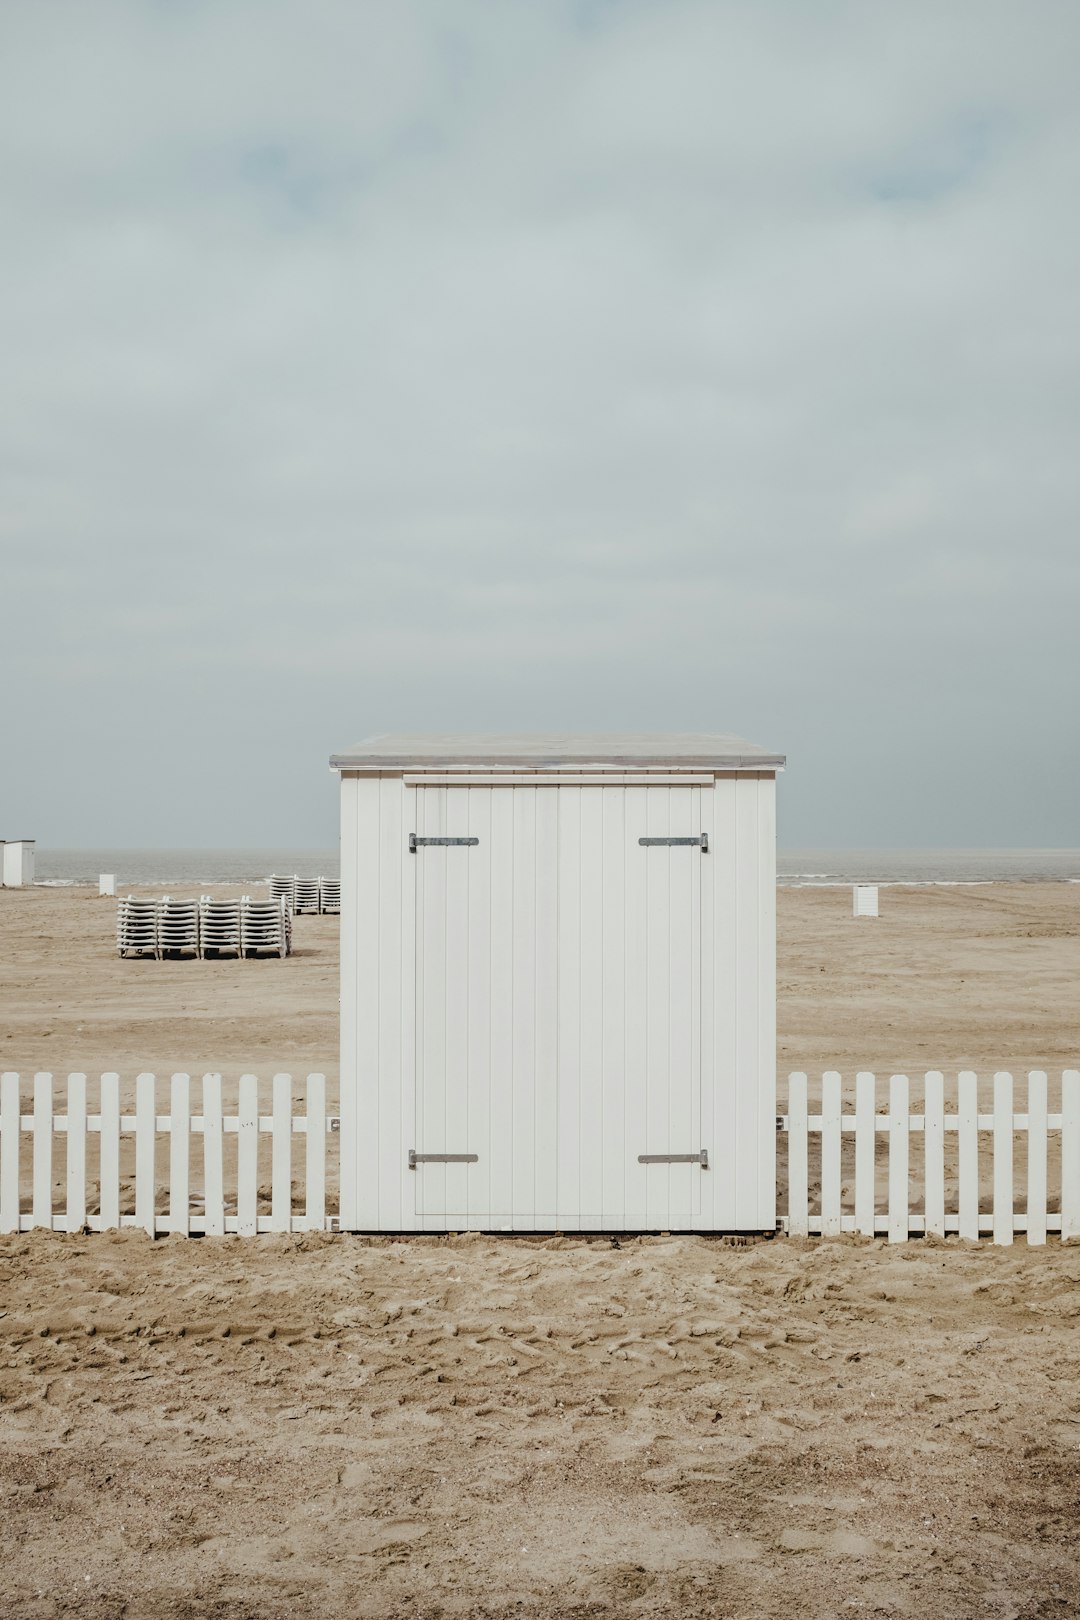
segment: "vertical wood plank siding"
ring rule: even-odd
[[[358,1130],[358,1103],[363,1084],[362,1062],[371,1060],[369,1051],[360,1054],[358,963],[360,916],[359,874],[357,857],[358,779],[344,774],[340,784],[340,870],[341,874],[339,1052],[342,1087],[340,1099],[341,1158],[343,1167],[348,1167],[341,1181],[341,1217],[343,1228],[352,1229],[378,1224],[371,1216],[378,1211],[377,1178],[369,1145],[378,1141],[378,1117],[369,1117],[377,1107],[377,1096],[368,1096],[367,1105],[369,1115],[367,1139],[362,1147]],[[362,1201],[361,1189],[365,1190],[367,1198]],[[375,1184],[374,1197],[370,1191],[373,1180]]]
[[[774,781],[765,774],[725,775],[712,786],[407,786],[400,775],[342,775],[342,1222],[370,1230],[649,1227],[758,1230],[772,1226],[775,1195],[775,858]],[[710,1166],[638,1164],[644,1135],[670,1153],[709,1150]],[[710,850],[639,846],[641,836],[693,836],[707,832]],[[410,832],[425,837],[477,837],[480,846],[408,849]],[[409,1152],[478,1154],[475,1162],[408,1166]],[[696,1093],[668,1082],[687,1071],[701,1074]]]

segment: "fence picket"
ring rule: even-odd
[[[1061,1210],[1061,1235],[1063,1240],[1080,1238],[1080,1070],[1067,1070],[1062,1075]]]
[[[838,1071],[827,1071],[822,1078],[821,1174],[821,1196],[822,1234],[828,1236],[839,1235],[841,1230],[841,1077]]]
[[[319,1072],[307,1076],[306,1109],[307,1115],[305,1186],[305,1208],[306,1226],[310,1229],[322,1229],[325,1224],[326,1103],[325,1098],[325,1076]]]
[[[186,1236],[190,1234],[190,1079],[187,1074],[179,1073],[172,1075],[170,1101],[170,1136],[169,1151],[170,1173],[169,1200],[169,1231]]]
[[[257,1231],[257,1192],[259,1115],[258,1078],[247,1073],[240,1078],[239,1089],[237,1165],[237,1230],[240,1235],[255,1235]]]
[[[21,1106],[20,1093],[20,1075],[15,1072],[4,1072],[0,1077],[0,1233],[18,1232],[20,1223],[20,1188],[19,1183]]]
[[[789,1078],[788,1109],[788,1203],[789,1233],[794,1236],[807,1236],[809,1231],[807,1094],[807,1076],[802,1072],[791,1074]]]
[[[1041,1071],[1034,1071],[1028,1074],[1027,1114],[1028,1118],[1027,1163],[1027,1194],[1026,1201],[1028,1245],[1044,1245],[1046,1241],[1047,1221],[1047,1074]]]
[[[119,1140],[120,1136],[119,1077],[115,1072],[102,1074],[100,1084],[99,1197],[99,1213],[102,1229],[118,1228],[120,1224]]]
[[[979,1236],[978,1120],[978,1085],[976,1073],[963,1070],[958,1077],[958,1216],[959,1234],[963,1239],[977,1240]]]
[[[272,1083],[272,1118],[273,1122],[272,1151],[271,1230],[285,1232],[290,1231],[292,1190],[291,1183],[292,1125],[291,1090],[291,1074],[275,1074]]]
[[[945,1231],[944,1166],[944,1077],[940,1071],[930,1071],[924,1077],[924,1217],[926,1233],[943,1236]]]
[[[855,1229],[864,1235],[873,1236],[876,1228],[876,1076],[869,1072],[859,1072],[856,1079],[855,1188]]]
[[[907,1075],[894,1075],[890,1078],[888,1233],[890,1243],[907,1241],[910,1229],[909,1192],[909,1084]]]
[[[155,1171],[156,1149],[156,1079],[153,1074],[143,1073],[136,1080],[135,1183],[135,1221],[153,1238],[156,1230],[155,1196],[156,1192]]]
[[[204,1192],[205,1234],[222,1236],[225,1231],[223,1144],[222,1077],[219,1073],[206,1073],[202,1083]]]
[[[74,1073],[68,1076],[67,1094],[66,1173],[66,1228],[68,1232],[80,1231],[86,1225],[86,1153],[87,1129],[86,1074]]]
[[[34,1076],[33,1147],[33,1168],[31,1226],[52,1228],[53,1093],[53,1075],[42,1071]]]
[[[1011,1073],[999,1072],[994,1077],[993,1172],[993,1241],[995,1245],[1008,1246],[1014,1242],[1013,1213],[1013,1078]]]

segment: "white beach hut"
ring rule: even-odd
[[[775,778],[784,758],[731,736],[707,735],[377,736],[331,758],[341,777],[341,1226],[358,1230],[763,1230],[775,1227]]]
[[[3,845],[3,864],[2,879],[4,886],[12,887],[33,885],[35,874],[35,840],[7,840]]]

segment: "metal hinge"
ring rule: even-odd
[[[409,851],[414,854],[419,846],[474,846],[479,844],[480,840],[475,836],[419,836],[412,832],[409,837]]]
[[[699,1164],[704,1169],[709,1169],[708,1154],[707,1149],[703,1148],[698,1153],[670,1154],[644,1154],[638,1155],[638,1162],[644,1164],[665,1164],[680,1163]]]
[[[332,1133],[340,1133],[340,1117],[336,1116],[331,1116],[329,1119],[329,1128]]]
[[[474,1153],[419,1153],[414,1150],[409,1150],[408,1159],[408,1166],[411,1171],[419,1164],[428,1163],[473,1163],[478,1162],[478,1155]]]
[[[640,846],[682,846],[699,847],[703,853],[707,853],[709,848],[707,832],[694,836],[654,836],[640,837],[638,841]]]

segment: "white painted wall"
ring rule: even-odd
[[[342,1223],[346,1228],[390,1230],[771,1229],[775,1223],[775,784],[772,773],[729,773],[690,788],[610,776],[611,786],[416,786],[417,776],[342,776]],[[638,1164],[639,1152],[695,1152],[704,1146],[711,1166]],[[476,1163],[407,1167],[409,1150],[477,1153]],[[408,850],[409,833],[479,837],[478,846]],[[639,846],[639,836],[694,835],[708,834],[709,850]]]
[[[10,887],[32,885],[34,881],[35,861],[35,843],[31,839],[22,841],[8,841],[2,845],[3,857],[3,885]]]

